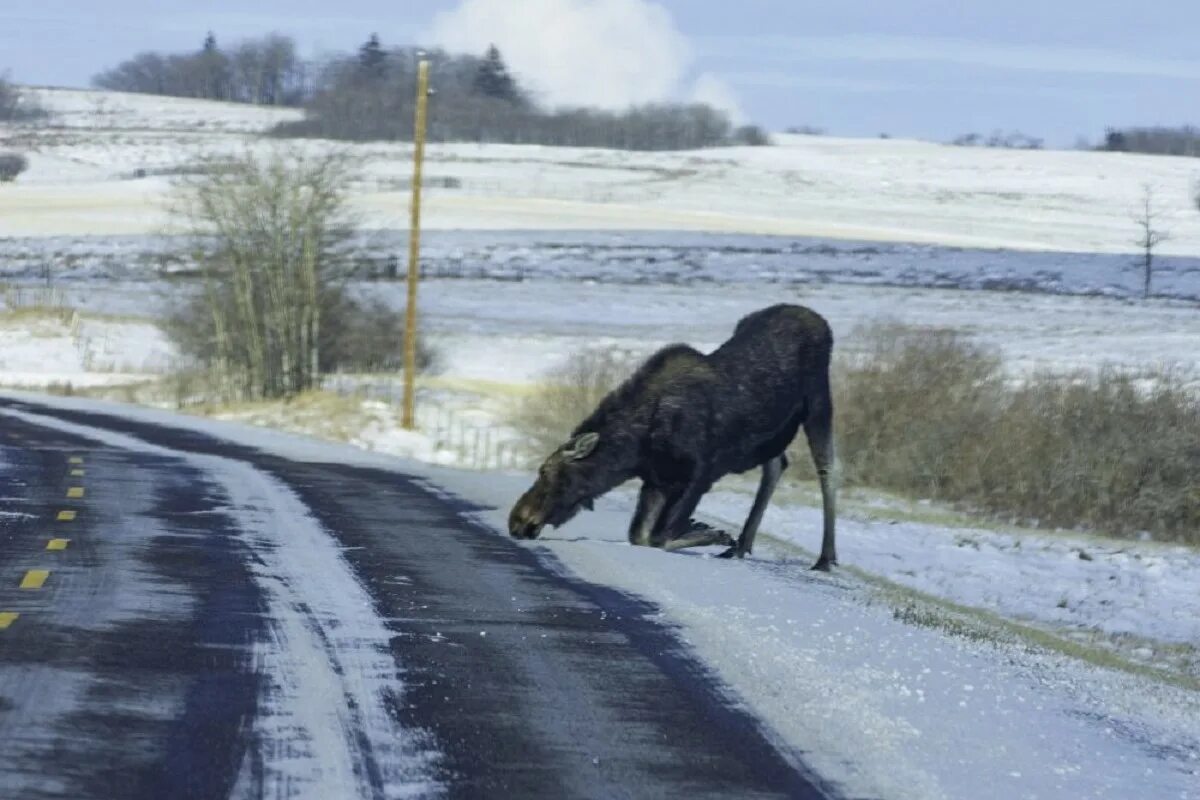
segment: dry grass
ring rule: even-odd
[[[633,371],[635,365],[625,352],[613,348],[583,350],[577,353],[549,372],[539,388],[514,402],[508,421],[509,425],[524,435],[527,443],[526,452],[531,459],[539,460],[552,452],[568,438],[571,432],[599,403],[613,389]]]
[[[958,334],[890,326],[858,332],[859,355],[839,360],[835,379],[840,457],[845,482],[962,504],[1016,521],[1047,527],[1085,528],[1128,537],[1148,533],[1158,540],[1200,542],[1200,398],[1180,374],[1163,368],[1134,375],[1114,369],[1068,376],[1034,375],[1015,388],[1005,382],[999,357]]]

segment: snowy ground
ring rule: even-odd
[[[70,386],[76,388],[128,384],[159,376],[165,371],[172,357],[172,347],[156,324],[143,320],[121,320],[66,311],[38,310],[6,310],[0,304],[0,385],[28,387]]]
[[[427,227],[445,229],[609,229],[698,230],[1084,252],[1131,252],[1137,234],[1132,218],[1144,184],[1154,186],[1171,237],[1161,252],[1187,255],[1200,252],[1200,219],[1190,198],[1199,168],[1195,159],[1085,152],[1015,151],[955,147],[925,142],[780,135],[778,146],[661,153],[496,145],[436,145],[430,148],[427,174],[433,179],[457,179],[459,189],[431,189],[424,215]],[[231,154],[269,146],[254,135],[296,112],[208,102],[95,92],[34,90],[41,103],[62,113],[48,128],[0,128],[0,143],[30,152],[32,168],[0,194],[0,235],[156,233],[164,224],[160,203],[170,181],[154,174],[193,163],[203,153]],[[363,181],[353,200],[373,227],[390,228],[406,217],[409,147],[372,143],[348,148],[363,161]],[[324,150],[330,144],[311,140],[301,146]],[[131,179],[141,169],[148,177]]]

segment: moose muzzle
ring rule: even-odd
[[[508,523],[510,535],[515,538],[522,539],[535,539],[540,533],[545,524],[545,518],[531,501],[528,493],[519,499],[510,513]]]

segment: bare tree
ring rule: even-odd
[[[19,174],[28,168],[28,159],[23,154],[14,152],[0,151],[0,183],[9,182],[14,181]]]
[[[248,154],[232,161],[207,158],[204,171],[181,182],[173,211],[193,237],[203,285],[168,320],[167,331],[181,352],[211,377],[212,388],[224,399],[284,398],[319,386],[321,375],[335,369],[398,369],[403,348],[403,314],[386,306],[356,299],[347,283],[354,257],[352,235],[356,222],[343,202],[355,167],[342,153],[311,154],[283,147],[264,157]],[[423,370],[434,365],[435,353],[422,336],[418,340],[418,367]]]
[[[46,115],[43,109],[16,85],[9,81],[5,73],[0,72],[0,121],[17,122],[37,119]]]
[[[1148,299],[1151,293],[1154,253],[1156,247],[1170,238],[1170,233],[1160,227],[1164,213],[1155,205],[1156,197],[1155,187],[1150,184],[1142,184],[1142,196],[1134,220],[1141,232],[1135,243],[1143,253],[1141,264],[1144,271],[1143,297]]]
[[[199,307],[184,317],[195,324],[176,339],[194,355],[203,355],[229,394],[246,398],[288,396],[315,386],[321,369],[322,311],[326,291],[336,277],[339,249],[349,230],[343,197],[351,174],[349,162],[339,154],[311,156],[292,151],[278,151],[265,159],[250,154],[230,163],[209,162],[207,171],[181,185],[176,210],[206,253],[202,261],[205,289]]]

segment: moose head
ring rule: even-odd
[[[561,526],[577,514],[580,509],[592,509],[592,500],[609,486],[596,486],[599,469],[593,454],[600,440],[599,433],[587,432],[574,436],[548,457],[540,467],[536,481],[518,500],[509,515],[509,531],[512,537],[522,539],[535,539],[546,525]]]

